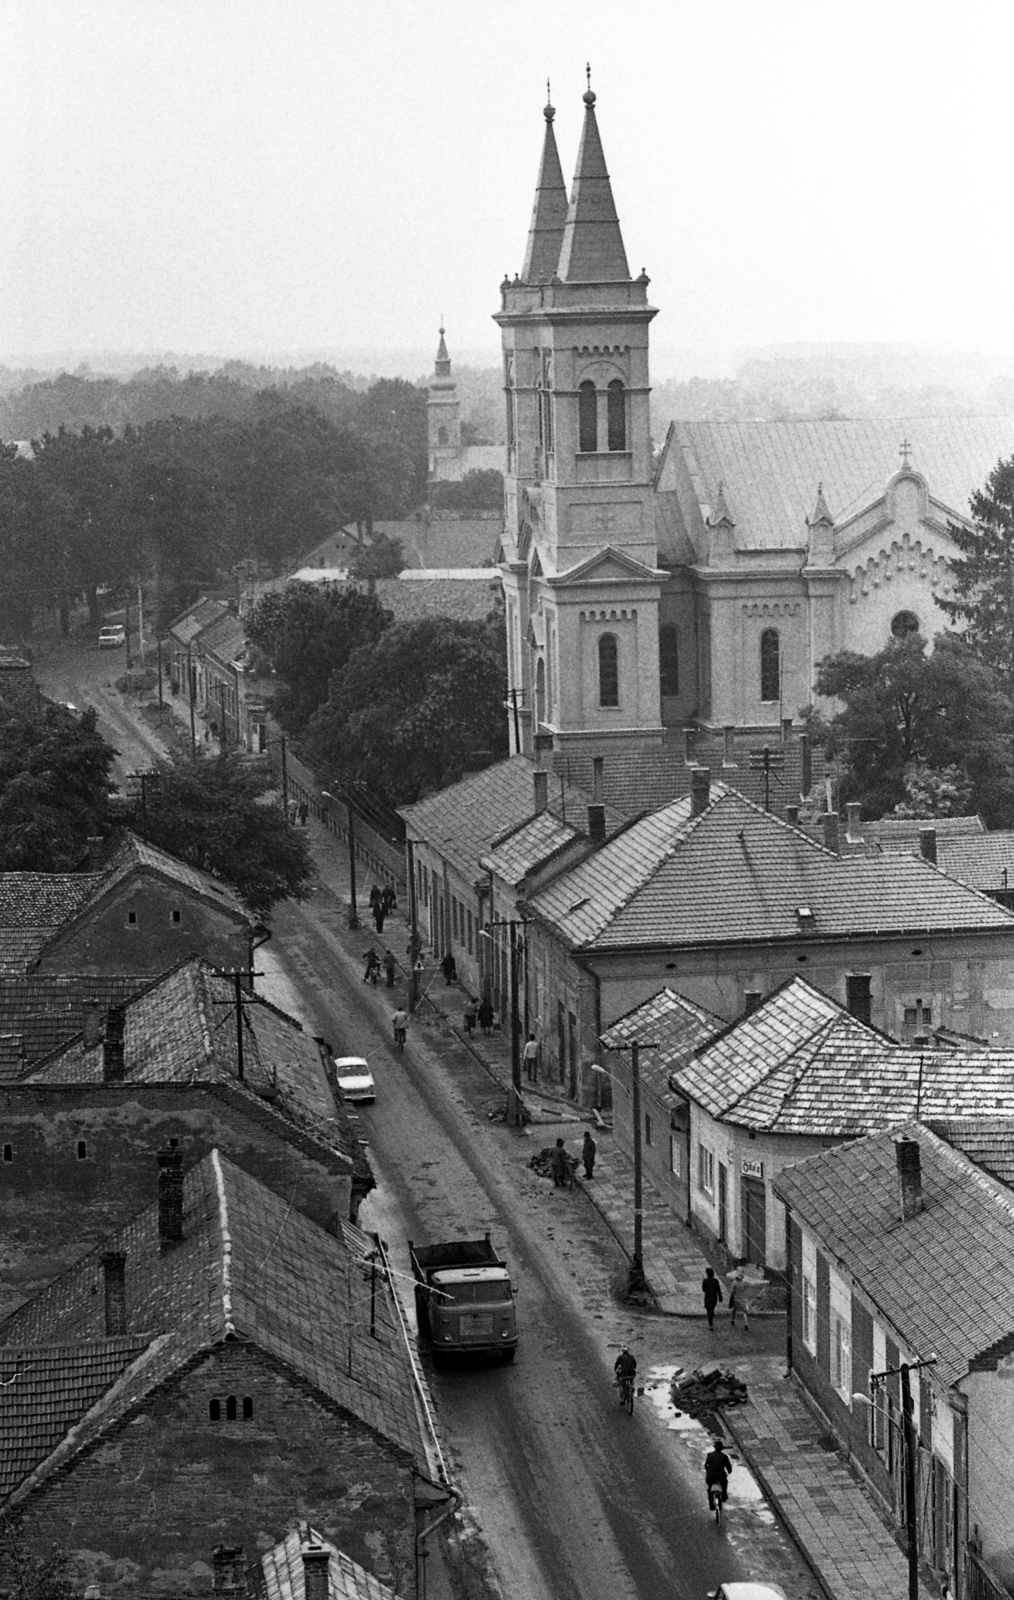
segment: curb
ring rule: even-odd
[[[719,1410],[725,1430],[730,1434],[769,1503],[774,1509],[796,1548],[825,1596],[827,1600],[840,1600],[817,1565],[805,1541],[797,1529],[793,1519],[784,1508],[781,1498],[775,1493],[763,1468],[757,1464],[739,1436],[733,1421],[725,1410]]]

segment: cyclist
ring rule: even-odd
[[[403,1050],[405,1042],[408,1018],[404,1009],[400,1008],[393,1014],[392,1021],[395,1044]]]
[[[637,1360],[625,1345],[614,1363],[614,1370],[616,1381],[620,1388],[620,1405],[624,1405],[625,1393],[625,1387],[627,1383],[632,1385],[636,1376],[637,1366]]]
[[[712,1492],[717,1489],[720,1493],[722,1502],[726,1501],[728,1494],[728,1479],[732,1469],[732,1462],[725,1452],[723,1439],[716,1437],[713,1441],[713,1447],[705,1459],[705,1473],[709,1507],[712,1505]]]

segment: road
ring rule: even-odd
[[[707,1441],[699,1428],[675,1417],[667,1398],[671,1371],[715,1357],[703,1323],[655,1317],[624,1307],[615,1294],[627,1264],[598,1214],[581,1190],[556,1191],[527,1167],[531,1152],[557,1135],[552,1125],[530,1139],[488,1119],[502,1098],[471,1056],[437,1019],[414,1019],[405,1056],[392,1052],[385,991],[363,988],[358,946],[347,932],[339,899],[324,886],[304,904],[285,904],[274,913],[272,942],[258,955],[268,974],[257,986],[330,1040],[336,1052],[367,1054],[378,1083],[378,1103],[360,1113],[379,1185],[360,1218],[389,1240],[411,1312],[406,1241],[491,1231],[495,1244],[505,1247],[519,1291],[520,1348],[515,1365],[466,1364],[429,1373],[448,1459],[466,1498],[466,1524],[481,1535],[459,1541],[460,1595],[499,1594],[541,1600],[700,1600],[724,1578],[769,1577],[782,1584],[790,1600],[818,1600],[819,1589],[744,1468],[734,1472],[728,1516],[718,1531],[707,1513],[701,1468]],[[153,741],[132,707],[109,686],[105,659],[71,648],[37,664],[48,693],[97,708],[101,729],[132,767],[151,761]],[[645,1392],[632,1418],[620,1410],[610,1381],[614,1355],[625,1342],[636,1352]],[[756,1341],[775,1361],[782,1330],[772,1327]]]

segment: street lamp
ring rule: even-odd
[[[360,926],[358,917],[355,848],[354,814],[350,794],[347,788],[342,788],[340,797],[325,789],[321,790],[322,797],[331,800],[337,800],[345,805],[347,816],[347,823],[349,854],[349,867],[351,900],[349,912],[348,925],[350,929],[356,929]]]
[[[517,928],[526,926],[526,919],[492,919],[480,933],[483,938],[492,939],[491,929],[499,927],[509,928],[510,952],[511,1055],[511,1085],[508,1099],[507,1120],[512,1127],[521,1126],[521,1111],[523,1102],[520,1065],[520,1021],[518,999],[518,955]]]
[[[632,1259],[628,1275],[628,1294],[646,1293],[648,1289],[643,1262],[643,1197],[642,1174],[642,1131],[641,1127],[639,1058],[641,1049],[658,1050],[659,1044],[636,1040],[624,1045],[607,1045],[602,1037],[599,1041],[607,1051],[618,1053],[630,1050],[632,1102],[634,1189],[634,1231]],[[598,1065],[592,1065],[591,1071],[611,1076],[606,1069]]]
[[[891,1376],[899,1375],[903,1409],[906,1545],[908,1565],[908,1600],[919,1600],[919,1562],[917,1508],[916,1504],[917,1484],[916,1468],[918,1443],[914,1420],[914,1407],[910,1377],[911,1373],[935,1365],[938,1358],[934,1355],[912,1363],[903,1362],[897,1367],[870,1374],[870,1387],[873,1392]],[[853,1401],[872,1408],[874,1402],[870,1395],[854,1392],[852,1396]]]

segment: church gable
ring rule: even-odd
[[[609,546],[597,552],[587,559],[552,580],[554,587],[564,587],[588,583],[628,583],[632,581],[657,583],[658,575],[656,571],[623,552]]]

